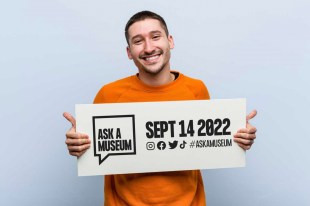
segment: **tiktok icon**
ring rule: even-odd
[[[166,143],[163,141],[159,141],[157,144],[157,148],[160,150],[164,150],[166,147]]]

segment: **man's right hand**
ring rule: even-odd
[[[76,132],[76,121],[74,117],[70,114],[66,112],[64,112],[63,115],[72,125],[72,126],[68,131],[66,134],[66,140],[65,142],[67,145],[68,150],[71,155],[79,157],[80,156],[86,152],[86,151],[90,146],[91,141],[90,140],[88,136],[88,135]]]

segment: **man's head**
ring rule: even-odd
[[[167,36],[169,35],[169,33],[165,20],[159,15],[150,11],[142,11],[133,15],[128,21],[125,27],[125,34],[126,40],[129,46],[129,35],[128,31],[130,26],[136,22],[141,21],[147,19],[154,19],[159,21]]]
[[[170,74],[170,50],[174,48],[174,44],[172,36],[168,34],[168,30],[165,22],[162,17],[152,12],[147,11],[143,11],[134,15],[128,22],[126,26],[126,36],[128,44],[127,48],[127,52],[129,59],[133,60],[139,71],[140,78],[149,75],[157,76],[161,74]]]

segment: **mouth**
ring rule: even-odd
[[[156,63],[162,54],[162,52],[156,52],[156,53],[149,55],[142,55],[141,54],[140,59],[143,59],[146,64],[152,64]]]
[[[156,60],[160,57],[159,53],[158,55],[154,55],[143,58],[144,61],[151,63],[158,61]]]

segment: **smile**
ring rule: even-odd
[[[152,64],[157,63],[157,62],[161,55],[161,53],[157,53],[159,54],[147,55],[145,55],[140,58],[144,60],[146,64]]]
[[[140,59],[142,59],[148,64],[156,63],[158,59],[159,59],[163,52],[159,51],[157,52],[153,52],[153,54],[150,54],[146,55],[148,54],[142,55],[141,54]]]
[[[159,58],[160,55],[159,54],[157,55],[143,58],[145,59],[143,60],[149,61],[153,61]]]

